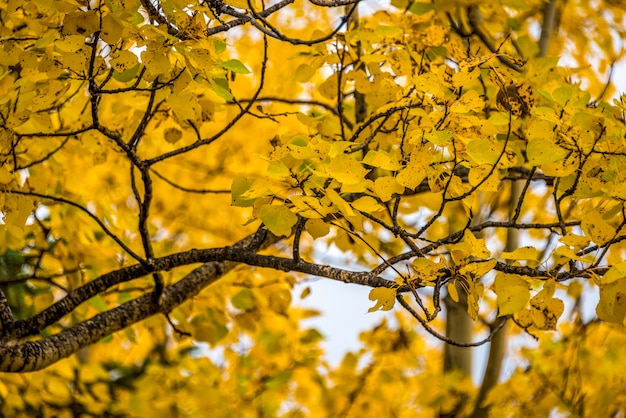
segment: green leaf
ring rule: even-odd
[[[130,293],[126,292],[120,292],[118,296],[118,303],[121,304],[128,302],[132,300],[133,300],[133,296]]]
[[[270,205],[265,205],[261,207],[260,214],[260,218],[267,228],[274,234],[278,236],[286,236],[291,234],[292,227],[296,224],[298,218],[291,210],[284,206]]]
[[[198,316],[192,319],[191,324],[193,327],[193,336],[195,340],[205,342],[212,344],[216,343],[228,334],[228,329],[225,325],[222,317],[210,308],[206,310],[206,314],[202,316]]]
[[[136,64],[135,66],[121,72],[114,70],[113,74],[113,78],[119,81],[124,83],[129,81],[133,79],[138,73],[141,66],[140,64]]]
[[[561,86],[555,90],[552,94],[553,98],[559,105],[564,106],[570,101],[571,101],[577,89],[572,85],[567,84],[562,86]]]
[[[232,305],[237,309],[245,311],[252,310],[255,306],[255,302],[254,297],[251,290],[246,288],[237,293],[231,300]]]
[[[243,177],[236,177],[233,181],[231,188],[232,200],[232,205],[242,207],[252,207],[256,198],[247,198],[242,195],[251,188],[255,181],[255,179]]]
[[[292,376],[293,372],[291,369],[287,369],[280,372],[276,375],[270,378],[264,382],[265,387],[269,389],[276,389],[286,385],[291,381]]]
[[[237,197],[244,200],[249,199],[255,200],[262,197],[270,196],[273,194],[271,188],[271,181],[266,178],[260,178],[254,179],[249,183],[250,179],[239,177],[233,181],[233,186],[231,190],[233,191],[233,198]],[[238,194],[234,194],[236,190]],[[236,204],[233,202],[237,206],[242,206]],[[246,188],[242,190],[244,186]]]
[[[434,10],[434,5],[430,3],[418,2],[414,2],[409,9],[410,12],[417,15],[422,15]]]
[[[234,96],[232,94],[228,85],[228,80],[221,78],[217,78],[215,79],[210,79],[209,81],[211,86],[217,95],[224,99],[228,101],[232,100]]]
[[[102,296],[101,295],[97,295],[91,299],[90,302],[91,306],[93,307],[100,312],[105,312],[108,310],[108,306],[106,302]]]
[[[491,165],[495,164],[501,153],[501,147],[494,144],[494,141],[486,138],[479,138],[471,141],[467,146],[467,153],[478,165],[487,164]]]
[[[225,41],[216,37],[211,37],[216,54],[220,54],[226,50],[227,45]]]
[[[440,131],[436,130],[424,134],[424,138],[426,139],[435,145],[440,146],[444,146],[448,144],[452,138],[452,134],[446,130]]]
[[[227,61],[226,61],[221,64],[223,68],[240,74],[249,74],[251,71],[240,61],[235,59],[231,59]]]
[[[533,165],[537,166],[555,162],[563,160],[568,153],[568,151],[555,144],[543,139],[531,139],[528,143],[526,151],[529,162]]]

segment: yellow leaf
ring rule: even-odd
[[[71,36],[66,36],[60,39],[55,42],[55,47],[64,52],[76,52],[85,46],[85,39],[86,39],[84,35],[69,35]]]
[[[300,83],[304,83],[308,82],[315,73],[316,70],[311,66],[307,64],[302,64],[297,67],[297,68],[295,72],[295,80]]]
[[[62,405],[67,404],[71,401],[72,397],[68,382],[55,376],[49,376],[46,381],[46,390],[43,394],[45,400],[49,402],[53,402],[58,405]]]
[[[121,23],[117,19],[117,15],[113,14],[106,14],[102,19],[102,29],[100,35],[103,40],[108,43],[112,45],[117,43],[122,37],[124,28]]]
[[[614,228],[605,221],[597,210],[591,210],[586,212],[584,217],[582,219],[581,227],[587,237],[591,238],[593,242],[600,245],[605,243],[614,237],[616,232]]]
[[[281,287],[277,289],[272,289],[268,296],[269,308],[273,311],[277,313],[282,315],[286,314],[291,304],[292,297],[290,290],[284,287]]]
[[[379,310],[388,311],[392,309],[395,303],[397,291],[394,288],[378,287],[371,290],[369,294],[369,299],[372,301],[376,301],[376,303],[373,307],[369,308],[368,312],[374,312]]]
[[[468,314],[474,321],[478,319],[479,307],[478,300],[476,296],[472,293],[467,294],[467,312]]]
[[[483,276],[492,270],[496,266],[497,262],[494,258],[485,262],[471,262],[464,266],[459,270],[459,273],[467,277],[468,275],[474,278],[479,278]]]
[[[458,303],[460,299],[459,298],[458,289],[457,291],[456,283],[453,281],[448,283],[447,287],[448,293],[450,297],[453,301]]]
[[[362,164],[347,154],[340,154],[333,158],[332,158],[328,166],[329,173],[331,177],[344,184],[353,184],[358,183],[364,179],[369,170],[365,169]]]
[[[621,324],[623,323],[626,317],[626,279],[618,279],[618,280],[600,286],[600,297],[596,309],[596,313],[601,320]]]
[[[172,143],[172,144],[177,142],[181,139],[183,135],[182,131],[177,128],[173,127],[170,127],[165,130],[163,136],[164,134],[164,138],[168,143]]]
[[[496,192],[500,190],[500,185],[499,170],[493,170],[493,164],[482,164],[478,166],[470,168],[468,179],[470,185],[474,187],[478,186],[480,184],[479,190],[487,192]],[[488,174],[489,176],[487,180],[484,179]]]
[[[458,113],[479,112],[483,109],[484,105],[484,101],[475,90],[470,90],[464,94],[456,101],[450,106],[450,111],[453,113]]]
[[[399,170],[401,167],[398,161],[397,157],[391,155],[387,152],[384,151],[370,150],[364,158],[362,162],[365,164],[375,167],[378,167],[383,169],[392,171],[395,170]]]
[[[528,309],[520,311],[514,315],[517,322],[522,327],[527,328],[531,326],[532,324],[532,320],[531,311]]]
[[[127,50],[123,50],[115,52],[111,56],[110,63],[112,68],[119,73],[123,73],[123,72],[133,68],[138,64],[138,59],[137,55]]]
[[[331,189],[326,190],[326,194],[329,199],[338,210],[346,216],[356,216],[356,214],[352,208],[338,193]]]
[[[311,196],[292,196],[291,200],[298,214],[304,217],[314,219],[320,219],[333,212],[334,211],[331,207],[327,206],[327,201],[326,203],[315,197]]]
[[[14,196],[5,203],[4,212],[4,220],[5,224],[15,226],[19,228],[23,228],[33,209],[33,201],[21,196]]]
[[[41,264],[45,271],[51,274],[56,274],[63,273],[64,269],[63,265],[60,260],[54,257],[48,253],[44,253],[41,260]]]
[[[503,259],[514,260],[527,260],[538,261],[541,254],[541,252],[535,248],[531,246],[524,247],[518,248],[511,252],[502,252],[501,256]]]
[[[425,30],[420,33],[423,43],[427,46],[436,47],[441,46],[445,42],[446,38],[446,31],[444,27],[439,25],[430,25]]]
[[[571,246],[579,249],[583,248],[589,244],[589,238],[582,236],[573,234],[569,234],[559,239],[559,243],[560,242],[568,246]]]
[[[556,283],[554,279],[551,279],[544,282],[542,290],[538,294],[533,297],[531,301],[531,305],[540,309],[543,309],[547,307],[550,300],[554,294],[556,287]]]
[[[427,72],[417,76],[413,80],[415,85],[418,90],[428,94],[432,94],[435,98],[441,98],[445,97],[446,93],[443,87],[436,74],[431,72]]]
[[[452,135],[449,131],[445,130],[433,130],[424,134],[424,138],[433,144],[439,146],[444,146],[448,144],[452,139]]]
[[[384,209],[373,197],[369,196],[365,196],[358,199],[352,203],[353,208],[363,212],[370,213],[376,212]]]
[[[0,167],[0,183],[4,184],[8,184],[9,182],[13,180],[13,176],[10,171],[5,168],[1,166]]]
[[[455,88],[463,87],[474,80],[480,75],[480,71],[477,68],[469,72],[465,71],[460,71],[456,73],[452,76],[452,83]]]
[[[308,297],[311,293],[311,289],[308,285],[306,288],[304,288],[300,295],[300,299],[304,299]]]
[[[231,6],[241,9],[249,9],[249,5],[248,0],[226,0],[225,3]],[[250,3],[254,9],[258,9],[258,5],[256,4],[256,0],[250,0]]]
[[[478,258],[487,258],[491,256],[491,252],[487,249],[486,244],[484,239],[477,239],[471,231],[465,230],[464,234],[463,241],[469,243],[471,250],[471,256]]]
[[[149,72],[154,75],[165,74],[171,69],[171,63],[168,56],[168,50],[157,43],[153,42],[148,44],[148,48],[141,52],[141,61]]]
[[[181,120],[197,120],[201,118],[202,110],[198,102],[196,94],[185,90],[180,93],[175,95],[169,95],[167,98],[167,102],[177,117]]]
[[[377,178],[374,183],[374,190],[380,199],[385,202],[390,200],[395,193],[400,194],[404,192],[404,187],[398,183],[394,177],[386,176]]]
[[[626,278],[626,261],[618,263],[609,268],[609,269],[604,275],[601,280],[601,284],[608,284],[620,279]]]
[[[314,238],[319,238],[324,236],[328,234],[330,230],[328,225],[320,219],[308,219],[305,224],[305,228],[308,233]]]
[[[412,158],[408,165],[398,173],[396,177],[396,181],[401,185],[405,187],[410,189],[414,189],[419,186],[426,176],[426,170],[423,163]]]
[[[337,98],[339,91],[338,82],[338,78],[336,73],[334,73],[318,86],[318,90],[321,95],[326,98],[330,100],[334,100]],[[342,77],[342,91],[345,84],[345,77]]]
[[[494,284],[499,310],[499,316],[509,315],[517,313],[523,309],[530,299],[529,283],[521,277],[517,275],[501,273],[499,272],[496,276]]]
[[[373,85],[366,73],[362,71],[353,71],[351,74],[353,78],[355,83],[355,87],[357,91],[363,94],[371,93],[373,89]]]
[[[558,247],[557,247],[552,254],[553,255],[557,257],[563,257],[568,258],[571,260],[581,261],[585,261],[587,259],[584,259],[575,253],[577,252],[573,250],[567,246],[563,245],[562,245]],[[593,255],[588,253],[586,257],[591,256],[592,261],[593,259]]]

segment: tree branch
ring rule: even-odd
[[[102,338],[156,314],[166,314],[182,303],[192,298],[205,288],[216,281],[239,263],[255,266],[272,268],[285,271],[299,272],[349,283],[375,287],[397,287],[396,283],[374,275],[370,272],[354,272],[329,266],[314,264],[299,260],[256,254],[247,248],[257,234],[253,234],[233,246],[216,249],[194,250],[154,260],[153,269],[168,270],[174,267],[207,261],[178,282],[165,288],[159,304],[153,304],[152,294],[144,295],[60,332],[55,335],[34,342],[17,342],[18,338],[39,332],[72,311],[75,307],[114,285],[140,277],[149,273],[148,268],[139,264],[107,274],[81,287],[39,314],[29,319],[15,322],[13,327],[7,329],[0,344],[0,372],[22,372],[40,370],[74,353],[81,348],[94,343]],[[275,235],[267,234],[260,247],[264,249],[281,239]],[[399,291],[409,290],[400,287]]]

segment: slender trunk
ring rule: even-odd
[[[444,304],[446,308],[446,336],[458,342],[469,342],[472,338],[473,321],[467,312],[467,298],[464,290],[457,286],[459,301],[455,303],[448,295],[444,299]],[[468,347],[461,347],[445,344],[444,349],[444,373],[450,373],[456,371],[460,371],[468,376],[472,375],[472,349]],[[442,410],[439,414],[439,418],[452,418],[458,416],[458,413],[466,406],[468,399],[466,396],[462,395],[457,404],[450,410]]]

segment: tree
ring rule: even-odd
[[[0,413],[12,416],[181,416],[192,415],[233,416],[546,416],[556,412],[579,416],[613,416],[624,412],[626,226],[626,95],[609,103],[614,63],[624,54],[616,44],[626,33],[620,1],[604,1],[602,14],[591,1],[416,2],[401,0],[366,17],[358,15],[358,0],[311,0],[307,2],[98,0],[1,1],[0,198],[4,222],[0,227],[0,371]],[[300,324],[315,313],[292,304],[294,283],[313,276],[370,287],[371,311],[395,309],[395,319],[362,334],[363,348],[334,368],[323,362],[320,332]],[[536,347],[509,354],[521,365],[504,377],[500,371],[508,340],[525,336],[537,339]],[[491,349],[483,381],[477,388],[472,384],[470,348],[488,343]],[[328,264],[323,248],[343,254],[361,268]],[[596,318],[584,316],[597,292]],[[208,357],[201,343],[213,348],[220,358]],[[426,334],[446,343],[445,357],[437,344]]]

